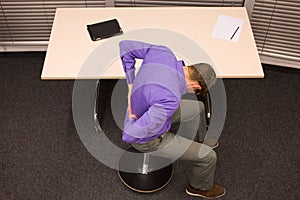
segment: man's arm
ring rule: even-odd
[[[126,74],[127,84],[132,84],[135,77],[135,59],[144,59],[146,55],[148,50],[152,45],[143,42],[127,40],[124,40],[119,43],[120,51],[120,55],[122,62],[123,68]]]
[[[152,137],[156,135],[159,135],[174,112],[174,110],[172,109],[166,108],[165,105],[160,104],[156,104],[152,106],[151,106],[149,110],[146,112],[138,119],[131,118],[124,128],[123,131],[123,136],[122,138],[125,142],[134,142],[140,139]],[[128,140],[128,138],[132,138],[129,141]]]
[[[145,43],[137,41],[125,40],[124,40],[119,43],[120,51],[120,55],[122,62],[123,68],[125,72],[128,85],[128,108],[129,118],[133,118],[137,119],[137,117],[132,113],[131,108],[131,104],[130,100],[132,88],[132,84],[135,77],[135,59],[144,59],[148,50],[152,45],[150,44]]]
[[[125,124],[123,131],[123,138],[122,136],[123,141],[130,143],[136,141],[140,139],[152,137],[161,134],[163,129],[166,128],[166,124],[170,121],[171,117],[178,107],[179,105],[179,101],[173,93],[166,89],[162,91],[164,94],[164,98],[161,98],[162,94],[152,94],[150,98],[150,103],[153,99],[153,103],[148,110],[136,119],[132,118],[128,120]],[[155,88],[151,89],[155,91]]]

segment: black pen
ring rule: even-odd
[[[230,40],[233,38],[237,31],[238,31],[239,27],[237,27],[237,28],[231,37]]]

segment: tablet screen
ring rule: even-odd
[[[110,37],[113,37],[111,36],[122,34],[123,32],[117,20],[115,19],[107,21],[89,25],[87,25],[88,30],[92,40],[94,41]]]

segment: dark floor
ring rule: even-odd
[[[109,199],[198,199],[187,195],[184,191],[188,181],[190,165],[179,160],[174,164],[175,172],[173,179],[163,190],[150,194],[142,194],[131,191],[121,183],[115,170],[104,165],[92,156],[83,145],[75,129],[72,113],[72,93],[74,81],[41,81],[40,76],[45,56],[45,52],[34,52],[30,53],[0,53],[0,104],[1,108],[0,117],[0,128],[1,178],[0,195],[1,199],[71,199]],[[300,70],[264,65],[265,79],[224,79],[227,98],[227,115],[225,125],[220,140],[220,146],[216,149],[218,159],[215,182],[225,186],[228,194],[219,199],[228,200],[298,200],[300,195],[299,167],[300,163],[299,153],[300,135],[300,102]],[[113,122],[111,116],[107,114],[104,118],[103,128],[107,130],[118,145],[122,145],[119,136],[120,132]]]

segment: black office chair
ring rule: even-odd
[[[165,187],[171,180],[174,173],[172,161],[171,159],[155,156],[150,153],[144,153],[140,152],[133,147],[129,147],[121,157],[119,161],[118,171],[118,175],[121,181],[129,188],[137,192],[145,193],[149,193],[158,191]],[[99,105],[105,105],[105,100],[101,99],[100,90],[104,93],[107,101],[111,96],[110,95],[115,85],[115,81],[111,81],[107,88],[103,87],[100,88],[100,82],[99,80],[96,93],[95,108],[95,119],[99,119],[99,112],[101,112]],[[207,128],[210,120],[211,110],[210,97],[209,92],[206,96],[202,97],[197,97],[197,100],[203,101],[205,105],[207,121]],[[189,96],[185,96],[185,98],[189,98]],[[193,96],[192,99],[196,99]]]

